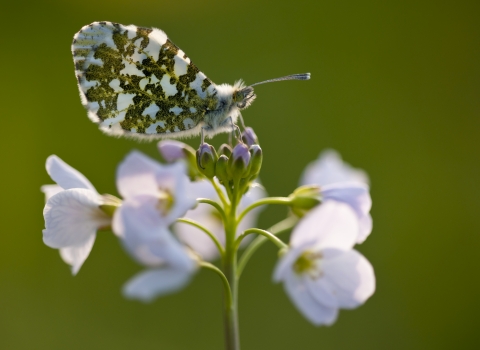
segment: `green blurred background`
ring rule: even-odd
[[[247,124],[255,128],[265,154],[262,180],[271,195],[287,195],[295,188],[303,168],[327,146],[339,150],[346,161],[369,172],[372,185],[374,231],[368,240],[357,248],[373,263],[377,278],[377,293],[357,311],[343,311],[333,327],[314,328],[295,310],[281,287],[270,282],[277,251],[265,245],[247,267],[240,286],[240,324],[243,349],[470,349],[479,348],[480,275],[480,185],[479,139],[480,123],[480,1],[473,1],[217,1],[153,1],[143,0],[27,1],[17,0],[2,4],[0,16],[2,23],[0,71],[2,170],[0,174],[2,233],[0,237],[0,349],[222,349],[221,285],[216,276],[203,270],[184,291],[148,304],[125,300],[120,294],[121,285],[141,268],[128,257],[112,234],[100,234],[90,257],[74,279],[56,251],[42,244],[44,198],[38,187],[51,181],[43,168],[47,155],[56,154],[86,175],[101,193],[116,193],[114,177],[117,164],[133,147],[156,157],[156,145],[106,137],[88,120],[78,95],[70,49],[72,37],[82,26],[100,20],[162,28],[216,84],[243,78],[248,83],[293,73],[312,72],[310,82],[286,82],[258,86],[256,103],[243,114]],[[283,217],[285,209],[271,208],[263,213],[259,226],[265,228]],[[217,145],[227,140],[223,134],[212,141]],[[197,146],[198,138],[188,141]]]

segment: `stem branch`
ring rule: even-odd
[[[237,276],[239,279],[246,265],[251,257],[261,245],[267,241],[267,238],[263,236],[258,236],[245,250],[242,255],[239,261],[237,271]],[[271,234],[276,235],[280,234],[289,230],[294,227],[298,221],[298,217],[292,216],[285,219],[274,225],[270,228],[268,230]]]
[[[210,179],[210,181],[217,193],[217,194],[222,202],[224,206],[224,207],[228,207],[229,205],[228,201],[225,196],[222,190],[221,189],[213,179]]]
[[[238,249],[242,241],[247,235],[252,234],[257,234],[262,236],[269,240],[275,244],[281,249],[286,248],[289,246],[286,244],[278,238],[273,234],[265,230],[260,229],[256,228],[246,229],[236,240],[235,245],[235,250],[239,250]]]
[[[225,255],[224,254],[224,249],[221,244],[212,232],[211,232],[206,228],[199,223],[193,220],[186,218],[181,218],[177,219],[178,224],[179,223],[184,223],[196,227],[201,230],[209,236],[215,244],[221,256]]]
[[[220,269],[214,265],[210,263],[201,261],[200,266],[207,269],[213,271],[219,275],[222,281],[224,288],[225,295],[228,303],[231,304],[233,301],[232,293],[231,290],[230,285],[226,277]]]
[[[226,220],[226,216],[225,212],[221,206],[221,205],[216,202],[216,201],[206,198],[197,198],[197,202],[200,203],[208,204],[212,206],[217,209],[223,220],[224,223]]]
[[[268,197],[259,200],[253,203],[243,210],[241,214],[240,214],[238,218],[238,222],[241,222],[245,215],[252,210],[257,207],[264,205],[270,204],[289,205],[291,204],[291,199],[287,197]]]

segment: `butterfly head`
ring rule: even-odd
[[[237,107],[241,110],[242,110],[248,107],[255,100],[256,96],[253,87],[249,86],[246,87],[242,84],[233,94],[233,100]]]

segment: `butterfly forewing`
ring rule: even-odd
[[[74,37],[72,48],[78,82],[83,104],[87,108],[90,119],[100,124],[101,129],[109,134],[136,136],[155,135],[187,136],[196,133],[207,110],[214,109],[217,104],[215,85],[193,64],[183,51],[173,44],[162,30],[142,28],[133,25],[127,26],[109,22],[96,22],[82,28]]]

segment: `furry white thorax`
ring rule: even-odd
[[[246,101],[235,102],[234,95],[246,87],[242,80],[237,80],[233,86],[228,84],[215,85],[216,95],[218,101],[216,109],[208,112],[205,116],[204,123],[204,131],[205,135],[211,137],[216,134],[224,132],[231,132],[234,124],[236,123],[241,110],[249,106],[256,96],[249,96],[250,99]]]

